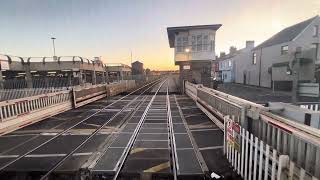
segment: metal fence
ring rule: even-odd
[[[0,81],[1,88],[0,89],[16,89],[35,88],[55,88],[68,87],[73,86],[80,85],[80,81],[79,78],[56,77],[47,77],[45,78],[33,78],[32,80],[20,79],[11,79]]]
[[[0,90],[0,101],[5,101],[9,100],[23,98],[38,95],[42,94],[46,94],[61,91],[67,89],[65,88],[52,88],[48,89],[38,88],[28,88],[24,89],[9,89],[11,90],[6,89]]]
[[[70,90],[66,90],[64,91],[56,92],[43,95],[44,94],[35,96],[12,100],[0,102],[0,122],[6,121],[9,120],[14,119],[22,115],[28,114],[33,112],[50,106],[56,104],[63,102],[70,101],[71,103],[71,95]]]
[[[296,163],[296,165],[303,168],[307,173],[316,177],[320,179],[320,138],[318,130],[307,126],[304,131],[301,131],[295,127],[288,126],[287,124],[283,123],[283,118],[277,116],[267,112],[262,112],[259,120],[254,123],[253,128],[253,134],[265,142],[273,148],[277,149],[278,153],[288,155],[292,161]]]

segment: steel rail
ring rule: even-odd
[[[86,167],[81,169],[87,169],[85,170],[91,169],[100,161],[103,156],[108,150],[113,142],[115,142],[116,138],[120,136],[118,135],[113,135],[107,142],[104,146],[97,151],[98,157],[94,158],[90,163],[88,166],[83,166]],[[134,111],[130,113],[129,118],[130,119],[138,110],[143,104],[146,101],[147,97],[146,97],[142,99],[140,103],[136,106]],[[125,128],[124,124],[129,123],[125,121],[125,122],[120,123],[122,124],[116,127],[120,128],[119,132],[120,131],[121,131]]]
[[[2,152],[0,152],[0,155],[6,154],[7,153],[27,143],[41,136],[41,134],[40,134],[36,135],[36,136],[29,139],[19,144],[18,144],[15,146]],[[49,130],[55,129],[57,127],[67,123],[67,121],[64,122],[53,127],[48,129]],[[92,111],[90,109],[88,110],[81,113],[81,114]],[[146,86],[152,83],[156,83],[158,80],[155,81],[147,84]],[[136,90],[139,91],[139,89]],[[145,87],[140,87],[143,88]]]
[[[73,128],[84,122],[90,118],[94,116],[111,106],[125,98],[148,86],[151,84],[155,83],[155,84],[159,81],[155,81],[155,82],[148,83],[148,84],[139,88],[134,91],[133,91],[119,99],[115,101],[110,104],[99,110],[82,120],[68,128],[49,139],[37,146],[33,148],[25,153],[21,155],[15,159],[0,167],[0,172],[4,170],[6,168],[13,164],[19,160],[33,152],[43,146],[47,144],[53,140],[57,138],[63,134],[67,132]]]
[[[171,152],[172,155],[173,175],[174,180],[177,180],[178,177],[177,176],[178,163],[177,162],[177,153],[176,148],[175,137],[173,129],[173,124],[172,119],[171,108],[169,94],[169,87],[167,87],[167,92],[166,96],[167,102],[167,115],[169,127],[169,132],[170,142],[169,140]]]
[[[44,180],[55,170],[61,165],[70,157],[78,150],[82,147],[94,136],[110,122],[116,118],[119,115],[133,103],[144,93],[152,87],[154,86],[151,86],[145,90],[132,100],[127,104],[119,111],[114,115],[107,121],[105,122],[98,128],[88,137],[83,141],[82,141],[80,145],[79,145],[66,155],[58,162],[45,174],[40,178],[40,180]]]
[[[186,129],[187,133],[192,145],[194,151],[196,155],[198,161],[203,173],[206,174],[208,172],[209,172],[208,166],[207,166],[205,161],[195,140],[195,139],[192,134],[189,127],[182,110],[180,105],[177,99],[176,95],[174,95],[174,97],[178,110],[179,113],[183,123]]]
[[[134,143],[143,124],[150,108],[155,98],[162,86],[167,80],[166,78],[160,85],[156,92],[155,93],[152,97],[140,119],[138,124],[133,133],[133,134],[130,139],[128,144],[125,149],[125,151],[120,158],[119,162],[121,162],[118,165],[118,169],[117,169],[115,174],[113,178],[113,180],[115,180],[117,179],[119,175],[123,165],[124,165],[125,161],[127,158],[130,151],[131,150]]]

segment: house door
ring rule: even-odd
[[[246,85],[246,73],[244,71],[243,76],[243,84]]]

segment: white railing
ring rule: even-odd
[[[108,86],[109,92],[108,92],[110,96],[113,96],[126,91],[135,87],[135,81],[133,80],[121,80],[120,82],[112,85],[113,86]]]
[[[196,100],[197,98],[197,88],[202,85],[198,85],[188,82],[189,81],[185,81],[185,93],[190,96],[193,100]]]
[[[133,80],[122,80],[119,82],[117,82],[109,84],[103,84],[95,85],[84,87],[78,87],[73,89],[73,99],[74,107],[79,107],[107,96],[113,96],[129,90],[135,87],[135,81]]]
[[[46,89],[40,88],[27,88],[23,89],[4,89],[0,90],[0,102],[3,101],[11,100],[16,99],[22,98],[39,95],[44,94],[45,94],[62,91],[63,90],[65,90],[66,89],[58,88],[59,89],[55,88]]]
[[[234,169],[245,180],[269,180],[267,179],[276,180],[303,180],[307,179],[314,180],[318,180],[317,178],[306,173],[306,171],[298,166],[292,161],[290,160],[288,155],[279,155],[277,151],[261,140],[256,137],[227,116],[224,119],[224,129],[225,127],[224,136],[224,152],[227,158]]]
[[[61,90],[57,92],[39,91],[33,91],[34,94],[38,93],[43,92],[43,94],[26,97],[12,100],[2,101],[0,103],[0,136],[7,133],[44,119],[65,111],[87,104],[107,96],[113,96],[123,92],[128,91],[135,87],[135,80],[125,80],[116,83],[108,84],[92,85],[88,87],[75,87],[71,90]]]
[[[52,93],[38,95],[29,97],[12,100],[0,102],[0,122],[8,121],[9,120],[14,119],[23,115],[26,115],[44,108],[50,107],[50,106],[71,100],[70,91],[71,90],[63,90],[65,91],[61,91]]]

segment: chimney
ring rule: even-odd
[[[236,47],[232,46],[231,46],[229,50],[229,54],[232,55],[236,53],[237,49]]]
[[[224,52],[220,52],[220,58],[225,56],[227,54]]]
[[[246,48],[253,49],[254,47],[254,41],[246,41]]]

